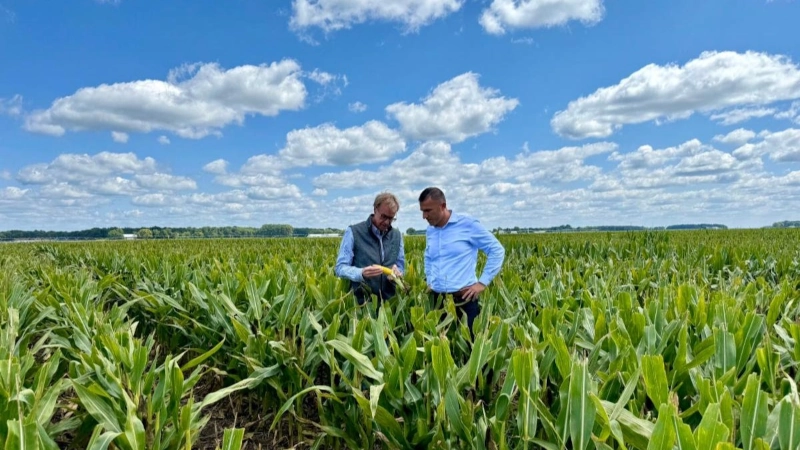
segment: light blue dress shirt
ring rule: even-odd
[[[347,227],[344,233],[335,267],[335,274],[339,277],[343,277],[355,282],[363,282],[362,268],[352,266],[354,258],[354,238],[351,228]],[[399,253],[396,264],[401,273],[405,273],[404,266],[404,248],[403,237],[401,234],[400,241]],[[381,259],[384,255],[383,240],[380,239],[381,235],[379,230],[371,223],[371,231],[378,237],[381,247]]]
[[[443,293],[452,293],[478,282],[488,286],[501,269],[505,254],[504,248],[493,234],[486,229],[478,220],[468,216],[451,212],[450,218],[443,228],[428,226],[426,233],[426,244],[424,259],[426,281],[433,291]],[[488,256],[481,278],[476,277],[478,250],[482,250]]]

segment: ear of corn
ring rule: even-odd
[[[401,278],[395,275],[394,271],[390,268],[383,266],[378,265],[379,267],[384,275],[385,275],[397,285],[401,290],[405,290],[405,286]]]

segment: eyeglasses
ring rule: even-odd
[[[375,211],[377,212],[379,221],[388,221],[392,223],[394,223],[397,219],[396,217],[388,216],[387,216],[382,213],[378,211]]]

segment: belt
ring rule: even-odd
[[[463,291],[467,288],[463,288],[459,290],[454,292],[443,292],[431,291],[431,293],[435,296],[442,296],[451,295],[455,298],[459,298],[463,296]]]

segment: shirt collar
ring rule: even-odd
[[[450,213],[451,213],[447,223],[446,222],[445,227],[449,224],[451,223],[455,224],[456,223],[460,220],[462,216],[460,214],[456,213],[449,209]]]

